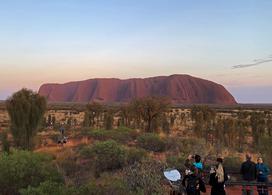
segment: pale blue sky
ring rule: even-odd
[[[185,0],[139,0],[135,1],[121,0],[39,0],[12,0],[6,1],[0,0],[0,68],[0,99],[4,99],[13,92],[23,87],[27,87],[36,90],[43,82],[56,82],[61,83],[74,80],[80,80],[98,77],[116,77],[120,78],[143,77],[176,74],[187,74],[215,81],[226,86],[239,102],[272,103],[272,63],[268,62],[251,67],[232,70],[232,66],[242,64],[251,64],[256,59],[270,59],[272,52],[272,0],[266,0]]]

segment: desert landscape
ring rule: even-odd
[[[272,1],[262,0],[219,1],[213,0],[197,1],[175,0],[108,0],[76,1],[66,0],[26,1],[1,1],[0,12],[0,173],[0,195],[199,195],[203,194],[218,195],[269,195],[272,190],[271,174],[272,162],[272,46],[271,37]]]

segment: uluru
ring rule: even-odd
[[[168,76],[161,76],[146,78],[116,79],[118,78],[97,78],[81,81],[77,81],[61,84],[51,83],[42,85],[39,90],[39,94],[46,97],[49,102],[84,102],[97,101],[105,103],[118,103],[127,102],[135,98],[138,98],[150,96],[156,96],[167,97],[175,104],[225,104],[227,105],[236,104],[234,97],[221,85],[211,81],[198,78],[188,75],[172,75]]]

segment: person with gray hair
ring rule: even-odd
[[[244,185],[243,186],[243,195],[253,195],[253,186],[249,185],[252,181],[256,180],[256,165],[255,163],[251,161],[251,156],[250,154],[246,154],[246,161],[242,163],[240,171],[241,174],[243,179],[247,184]],[[247,187],[251,186],[250,187],[250,188]]]

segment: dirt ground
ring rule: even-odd
[[[242,195],[242,187],[240,186],[227,186],[225,190],[226,190],[226,194],[229,195]],[[203,195],[206,194],[204,195],[209,195],[210,193],[210,188],[211,187],[207,186],[207,191],[206,193],[202,193]],[[256,187],[254,189],[254,195],[258,195],[258,193]],[[272,190],[270,189],[269,191],[271,195],[272,191]]]

